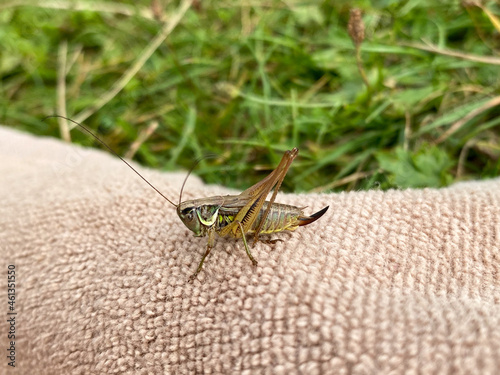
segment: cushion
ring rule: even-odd
[[[253,268],[241,240],[219,237],[196,280],[189,282],[205,250],[208,238],[194,237],[177,216],[175,210],[117,158],[103,151],[87,149],[50,138],[41,138],[0,127],[0,171],[2,175],[0,217],[3,284],[5,289],[8,267],[15,269],[15,312],[15,339],[8,341],[6,332],[13,328],[5,314],[0,324],[5,349],[15,340],[15,366],[20,374],[160,373],[171,374],[202,373],[328,374],[419,373],[488,374],[500,369],[500,179],[459,183],[444,189],[365,191],[335,194],[278,194],[277,202],[303,206],[309,215],[329,205],[326,215],[310,225],[271,236],[284,240],[275,244],[258,243],[250,248],[259,265]],[[164,173],[136,167],[154,185],[176,203],[185,172]],[[238,193],[220,186],[207,186],[194,176],[188,180],[182,200]],[[3,313],[7,314],[7,301],[4,294]],[[3,357],[3,367],[11,360]]]

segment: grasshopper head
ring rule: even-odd
[[[179,217],[186,227],[193,232],[195,236],[203,236],[202,232],[200,220],[198,218],[197,212],[198,208],[194,205],[192,201],[187,201],[177,206],[177,213]]]

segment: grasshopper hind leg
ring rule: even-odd
[[[242,223],[238,221],[237,223],[240,229],[242,237],[246,252],[251,261],[254,266],[257,266],[258,263],[254,258],[251,253],[247,243],[243,227]]]

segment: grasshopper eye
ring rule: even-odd
[[[194,216],[194,208],[188,207],[180,212],[179,216],[186,219],[190,221],[192,221]]]

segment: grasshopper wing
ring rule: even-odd
[[[251,228],[264,204],[267,196],[274,186],[275,188],[273,195],[256,232],[254,242],[256,242],[262,225],[265,221],[283,180],[291,164],[298,153],[298,148],[293,149],[285,152],[277,168],[261,181],[247,189],[237,196],[237,200],[240,205],[245,204],[238,212],[234,221],[241,223],[245,231]],[[227,235],[231,229],[236,233],[238,226],[228,226],[222,231],[221,235]]]

